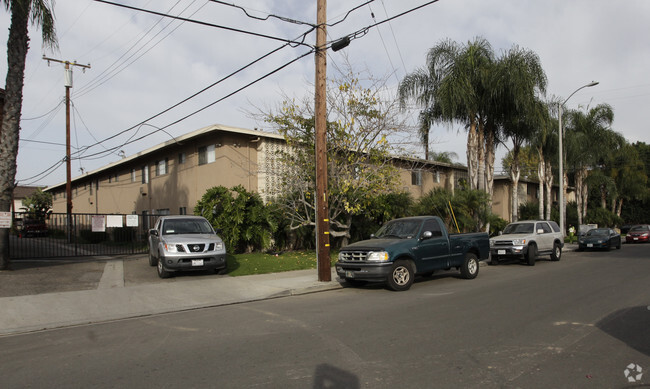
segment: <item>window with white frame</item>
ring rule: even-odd
[[[216,161],[215,149],[215,145],[209,145],[207,146],[199,147],[198,152],[199,165],[202,165],[212,163]]]
[[[136,182],[137,180],[137,171],[134,167],[131,171],[131,182]]]
[[[166,158],[163,160],[157,161],[156,164],[156,176],[161,176],[167,174],[168,170],[168,159]]]
[[[422,184],[422,171],[420,170],[416,170],[411,172],[412,184],[413,185],[417,186],[421,186]]]
[[[142,167],[142,183],[149,183],[149,169],[146,165]]]
[[[178,164],[184,164],[186,160],[186,154],[184,152],[180,152],[178,155]]]

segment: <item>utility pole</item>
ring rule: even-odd
[[[43,59],[48,61],[48,66],[50,62],[61,63],[65,65],[65,87],[66,91],[65,95],[66,113],[66,199],[67,203],[66,206],[68,230],[67,234],[69,243],[71,241],[72,225],[72,209],[71,172],[70,120],[70,91],[73,83],[72,70],[71,66],[76,66],[81,67],[84,72],[86,68],[90,68],[90,64],[86,65],[78,64],[74,61],[72,62],[50,58],[43,56]]]
[[[331,282],[331,273],[328,204],[327,155],[326,132],[327,128],[326,107],[326,23],[327,19],[326,6],[326,0],[317,0],[317,25],[315,63],[315,143],[316,165],[316,232],[317,254],[318,281]]]

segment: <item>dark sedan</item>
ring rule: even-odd
[[[609,228],[598,228],[590,230],[579,238],[578,245],[578,251],[582,251],[585,249],[604,249],[609,250],[614,247],[620,250],[621,246],[621,235],[614,230]]]
[[[650,234],[650,225],[636,225],[629,230],[626,236],[626,243],[648,242]]]

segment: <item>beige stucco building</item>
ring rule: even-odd
[[[196,204],[208,189],[217,186],[233,187],[241,184],[247,191],[256,191],[266,200],[279,193],[280,186],[278,172],[282,167],[276,153],[286,147],[285,139],[279,134],[220,125],[212,125],[171,140],[72,179],[72,200],[74,213],[125,214],[192,214]],[[412,158],[394,158],[394,162],[400,171],[401,189],[409,192],[417,199],[436,187],[441,187],[454,191],[467,176],[467,167]],[[493,211],[509,221],[509,180],[495,180],[494,204]],[[53,196],[54,201],[53,212],[66,213],[66,182],[46,188]]]

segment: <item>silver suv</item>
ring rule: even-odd
[[[224,244],[207,219],[197,216],[163,216],[158,219],[154,229],[149,230],[149,264],[157,267],[159,278],[168,278],[172,272],[190,270],[212,270],[219,271],[226,268],[226,252]]]
[[[564,245],[563,236],[557,223],[550,221],[522,221],[508,224],[503,232],[498,236],[490,239],[490,244],[491,264],[496,265],[501,258],[521,258],[525,259],[528,265],[533,266],[538,255],[549,254],[552,261],[559,261],[562,253],[562,249]]]

